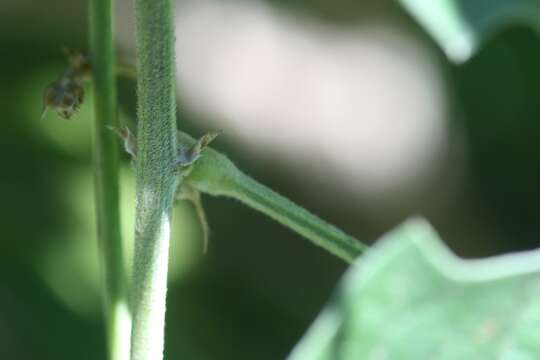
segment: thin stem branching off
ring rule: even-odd
[[[188,185],[200,192],[216,196],[227,196],[238,200],[270,217],[301,235],[315,244],[348,262],[352,262],[357,256],[367,249],[366,245],[332,225],[245,174],[230,160],[224,155],[210,148],[205,148],[199,159],[193,164],[193,168],[183,180]],[[188,135],[179,131],[178,135],[179,147],[189,148],[195,144],[195,140]]]
[[[111,0],[91,0],[90,5],[90,27],[93,74],[94,104],[94,150],[96,209],[101,262],[104,281],[104,309],[106,325],[108,356],[109,360],[128,360],[129,354],[130,338],[129,340],[131,322],[127,298],[127,277],[125,271],[124,254],[120,230],[119,203],[119,185],[118,148],[114,135],[108,130],[106,126],[116,126],[117,122],[116,93],[116,84],[113,70],[115,62],[112,29],[112,7]]]

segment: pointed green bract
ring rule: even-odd
[[[514,23],[522,23],[530,25],[540,30],[540,0],[399,0],[402,5],[427,31],[437,42],[452,61],[459,63],[468,60],[486,37],[506,25]]]
[[[290,356],[288,360],[359,359],[399,359],[403,360],[432,359],[444,360],[457,359],[540,359],[540,251],[469,261],[458,259],[447,250],[431,227],[424,220],[411,220],[385,236],[349,269],[332,301],[317,319]]]

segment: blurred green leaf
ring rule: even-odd
[[[462,260],[455,257],[446,249],[430,226],[422,220],[412,220],[387,235],[354,264],[346,275],[333,302],[324,310],[290,356],[289,360],[340,359],[477,359],[540,359],[540,252],[507,255],[481,260]]]
[[[538,29],[540,24],[540,0],[411,0],[398,0],[431,35],[439,44],[451,60],[457,62],[462,62],[468,59],[477,49],[482,39],[500,28],[509,24],[521,23],[530,25]]]

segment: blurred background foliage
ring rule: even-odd
[[[375,108],[373,118],[360,112],[344,114],[345,122],[309,122],[300,114],[293,114],[288,124],[302,123],[301,132],[287,131],[276,124],[264,125],[265,114],[256,111],[247,131],[229,118],[244,104],[221,107],[194,101],[188,94],[205,88],[179,79],[179,121],[181,128],[195,135],[216,128],[225,128],[225,134],[215,143],[250,174],[366,242],[370,242],[414,212],[425,214],[456,253],[467,258],[538,247],[537,205],[540,201],[540,130],[538,96],[540,84],[540,43],[534,33],[525,27],[511,27],[493,35],[470,61],[459,67],[450,64],[439,49],[394,1],[275,0],[259,4],[274,17],[285,16],[290,23],[308,24],[303,30],[307,35],[313,27],[339,31],[354,39],[356,35],[376,47],[364,46],[360,57],[368,57],[389,44],[369,30],[374,28],[398,38],[387,62],[377,62],[378,72],[359,66],[353,70],[363,78],[372,98],[354,93],[347,99],[360,109]],[[0,1],[0,200],[0,359],[104,359],[105,349],[99,297],[99,265],[95,235],[91,157],[91,95],[88,87],[86,104],[72,121],[64,121],[50,112],[45,121],[39,121],[42,91],[66,66],[61,47],[83,48],[87,47],[87,2],[66,0],[32,1]],[[233,201],[204,197],[212,232],[208,255],[203,255],[200,230],[190,205],[182,203],[175,208],[167,318],[166,355],[167,359],[281,359],[290,351],[327,300],[346,265],[268,219]],[[410,139],[437,121],[426,116],[426,123],[409,122],[405,130],[400,114],[413,111],[430,105],[441,129],[434,146],[407,157],[407,148],[398,149],[395,165],[386,162],[377,146],[389,147],[402,130]],[[305,139],[323,136],[336,127],[338,149],[344,158],[359,151],[358,174],[342,180],[340,158],[330,156],[334,142],[324,152]],[[178,33],[179,72],[183,70],[184,57],[199,59],[204,73],[204,59],[226,57],[227,43],[204,49],[208,37],[198,41],[199,28],[194,28],[196,50],[184,55],[182,33]],[[123,232],[128,246],[132,237],[133,179],[126,155],[122,175]],[[133,53],[129,40],[131,16],[129,1],[118,2],[119,46],[124,54]],[[437,83],[415,97],[406,96],[416,88],[404,88],[395,67],[408,60],[416,68],[414,84]],[[134,118],[135,90],[133,81],[120,79],[121,118]],[[394,111],[382,135],[366,146],[361,135],[379,124],[378,110]],[[386,188],[369,187],[370,174],[387,165],[394,182]],[[237,26],[246,3],[232,1],[202,3],[216,13],[225,3],[239,16],[233,17]],[[260,139],[286,134],[276,153],[269,144],[259,144],[253,126],[268,129]],[[387,89],[397,89],[407,101],[406,105],[388,96]],[[272,88],[272,78],[257,84],[264,93],[281,91]],[[325,83],[323,75],[313,87],[335,90],[336,83]],[[314,51],[298,68],[320,61]],[[193,2],[178,1],[177,8],[193,11]],[[179,10],[179,28],[185,29],[190,23]],[[231,77],[243,70],[240,63],[237,68],[224,66]],[[287,96],[278,97],[277,106],[287,108]],[[262,99],[262,108],[281,115]],[[235,82],[225,84],[225,90],[236,91]],[[411,175],[395,169],[421,169]],[[431,98],[432,91],[440,93],[441,100]],[[284,27],[285,41],[293,37]],[[263,71],[267,59],[260,57]],[[251,79],[237,80],[246,85]],[[344,83],[355,81],[344,76]]]

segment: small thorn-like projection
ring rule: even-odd
[[[176,199],[187,200],[191,202],[197,215],[200,224],[203,237],[203,253],[207,252],[210,233],[210,229],[202,202],[200,192],[196,190],[187,184],[183,183],[178,186],[176,193]],[[181,173],[186,174],[189,172],[189,166],[193,164],[200,156],[202,150],[208,146],[222,131],[210,132],[204,135],[192,146],[183,148],[179,151],[175,165],[181,168]],[[108,129],[115,132],[123,141],[125,151],[131,155],[134,160],[137,155],[137,141],[135,136],[127,126],[119,127],[107,126]]]
[[[45,105],[44,105],[41,113],[40,120],[41,121],[45,119],[48,112],[48,107]]]
[[[107,128],[113,131],[123,140],[124,146],[125,151],[129,154],[135,159],[137,155],[137,143],[135,135],[131,132],[129,128],[126,126],[120,128],[111,126],[107,126]]]
[[[222,131],[215,132],[210,132],[204,135],[198,140],[196,144],[190,147],[182,148],[179,150],[175,164],[177,166],[182,167],[186,167],[191,165],[199,158],[201,153],[218,135],[222,133]]]
[[[203,253],[206,254],[208,250],[209,239],[210,235],[210,229],[202,202],[200,192],[194,189],[190,185],[182,184],[177,190],[176,198],[182,200],[187,200],[191,202],[193,206],[199,221],[201,228],[203,239]]]

